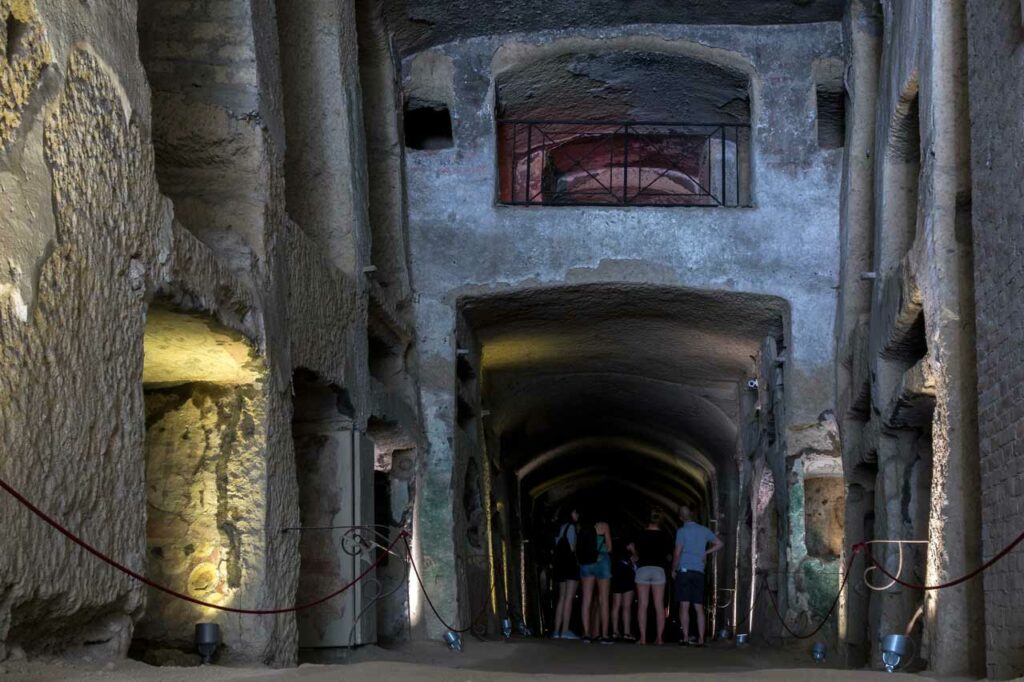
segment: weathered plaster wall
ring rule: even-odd
[[[177,3],[160,0],[144,0],[138,5],[140,53],[152,91],[152,137],[156,151],[156,168],[161,190],[174,201],[176,218],[242,275],[248,275],[251,268],[266,258],[264,213],[268,148],[257,115],[260,110],[260,80],[249,1]]]
[[[880,6],[873,0],[847,2],[843,25],[847,68],[844,84],[847,92],[846,145],[849,152],[844,159],[840,219],[840,261],[839,298],[835,332],[837,350],[835,410],[841,437],[846,497],[842,562],[849,562],[849,547],[865,539],[867,520],[874,516],[873,492],[875,472],[864,462],[860,446],[864,421],[868,417],[870,388],[866,352],[866,326],[871,304],[871,285],[860,275],[872,269],[874,201],[873,184],[874,162],[873,157],[876,111],[883,19]],[[849,665],[862,666],[867,662],[872,642],[867,625],[868,599],[851,598],[859,592],[851,585],[839,607],[842,639],[840,654]],[[850,569],[863,573],[864,558],[857,556]]]
[[[1019,115],[1024,104],[1024,84],[1019,75],[1024,64],[1024,9],[1017,0],[968,1],[967,5],[973,196],[973,223],[978,351],[979,431],[980,436],[983,558],[988,559],[1021,532],[1024,484],[1024,422],[1019,387],[1024,379],[1019,332],[1024,316],[1024,299],[1021,295],[1021,275],[1024,259],[1021,250],[1024,202],[1020,179],[1024,173],[1024,119]],[[987,673],[992,679],[1006,679],[1024,675],[1024,609],[1020,609],[1023,580],[1019,555],[995,566],[984,576]]]
[[[363,95],[363,115],[369,187],[369,220],[372,227],[371,261],[378,269],[372,281],[379,284],[386,298],[398,306],[408,308],[411,286],[407,244],[408,234],[405,205],[405,186],[402,129],[403,102],[398,62],[383,14],[383,4],[369,0],[361,0],[356,3],[358,27],[360,82]],[[411,316],[411,310],[405,309],[406,316]]]
[[[452,476],[459,468],[452,457],[455,303],[458,294],[565,283],[627,281],[764,293],[785,298],[791,305],[786,366],[789,425],[814,423],[831,402],[832,330],[835,297],[840,151],[818,149],[814,116],[814,60],[839,56],[840,32],[836,23],[800,27],[651,27],[466,40],[434,48],[452,62],[454,148],[436,151],[406,151],[413,270],[417,294],[417,331],[423,368],[421,402],[430,447],[424,484],[424,533],[432,547],[428,572],[435,589],[456,613],[450,491],[460,494],[462,482]],[[751,76],[754,205],[751,209],[652,209],[523,208],[495,206],[496,168],[494,104],[494,70],[542,56],[589,49],[598,43],[606,49],[646,49],[695,55],[741,69]],[[406,59],[407,87],[416,89],[416,64],[426,53]]]
[[[276,9],[286,138],[285,171],[290,181],[286,187],[287,210],[290,216],[312,239],[323,247],[334,265],[362,282],[361,269],[369,260],[369,238],[367,208],[367,183],[354,1],[334,1],[313,3],[277,2]]]
[[[57,231],[50,256],[42,262],[32,310],[20,312],[9,294],[0,301],[0,400],[3,478],[47,506],[48,511],[105,550],[118,555],[135,568],[141,568],[145,545],[143,468],[142,339],[147,282],[155,275],[158,238],[159,198],[151,181],[152,155],[126,117],[125,105],[110,67],[89,50],[78,49],[61,66],[63,85],[45,112],[45,144],[49,174],[54,190],[53,212]],[[8,530],[0,540],[0,656],[14,647],[41,650],[100,642],[91,648],[110,654],[123,654],[131,637],[132,616],[143,608],[143,590],[59,539],[6,495],[0,503]],[[133,255],[142,268],[130,268]],[[120,491],[114,504],[109,491]]]
[[[966,63],[966,25],[961,2],[850,2],[846,23],[852,67],[853,113],[844,183],[842,295],[838,325],[837,404],[841,421],[849,504],[846,516],[846,546],[866,539],[929,540],[928,546],[906,547],[906,572],[912,581],[936,583],[962,575],[980,562],[978,481],[972,263],[969,223],[971,203],[968,161]],[[922,603],[925,615],[914,635],[920,639],[922,658],[937,673],[974,675],[982,673],[982,609],[978,583],[926,594],[899,588],[867,595],[852,586],[843,613],[847,660],[854,665],[878,663],[877,636],[905,629]],[[896,549],[875,544],[877,554],[895,568]],[[859,559],[852,570],[863,572]]]
[[[358,427],[365,427],[372,400],[366,361],[365,295],[285,213],[284,123],[274,7],[265,0],[160,4],[158,19],[183,30],[180,44],[156,41],[145,46],[155,87],[152,100],[139,52],[135,2],[69,3],[62,0],[2,0],[0,15],[12,9],[32,29],[14,64],[4,64],[0,119],[6,122],[0,159],[5,202],[0,245],[13,262],[3,263],[0,302],[0,475],[97,547],[137,570],[146,570],[145,413],[143,403],[143,338],[148,302],[157,293],[184,311],[202,311],[247,337],[265,366],[252,427],[266,437],[246,456],[254,498],[263,500],[241,551],[245,577],[232,602],[249,607],[279,607],[293,602],[300,562],[296,537],[278,531],[299,521],[291,422],[291,370],[300,363],[349,393]],[[123,656],[146,606],[146,590],[67,544],[5,496],[0,501],[6,531],[0,539],[0,658],[20,648]],[[295,662],[297,641],[294,615],[236,617],[224,622],[228,659],[284,664]],[[366,166],[361,150],[350,144],[353,176]],[[355,44],[347,52],[349,73],[355,73]],[[353,79],[349,96],[358,97],[358,81]],[[161,189],[173,195],[174,204],[160,196]],[[151,130],[161,151],[154,156]],[[355,107],[350,119],[362,126]]]

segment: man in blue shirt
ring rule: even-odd
[[[675,597],[680,603],[679,617],[682,633],[681,645],[689,646],[689,608],[692,603],[696,613],[698,631],[698,647],[705,646],[704,574],[707,557],[721,549],[725,545],[711,530],[693,521],[693,511],[686,505],[681,505],[679,514],[683,524],[677,531],[673,561],[673,572]]]

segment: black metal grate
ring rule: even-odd
[[[750,133],[749,125],[673,123],[509,120],[499,122],[499,142],[501,169],[500,202],[509,205],[673,206],[737,207],[749,205]]]

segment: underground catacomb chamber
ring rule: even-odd
[[[782,343],[787,307],[783,300],[765,296],[638,285],[579,285],[464,298],[459,304],[459,358],[453,371],[459,387],[458,411],[471,415],[455,431],[459,512],[455,538],[460,555],[466,556],[464,610],[480,626],[494,628],[502,616],[521,618],[538,632],[551,627],[555,593],[550,555],[561,518],[574,508],[611,524],[613,539],[622,546],[643,527],[652,507],[665,511],[664,529],[675,531],[680,504],[692,507],[698,520],[719,534],[727,546],[707,567],[708,595],[723,594],[750,577],[749,553],[737,566],[737,538],[749,549],[751,541],[741,474],[763,451],[746,452],[738,445],[741,424],[760,418],[746,394],[764,343]],[[733,618],[722,598],[722,608],[712,599],[712,621],[720,623]],[[770,504],[758,510],[767,519]],[[574,628],[579,633],[578,608]]]

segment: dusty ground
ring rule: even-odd
[[[584,645],[578,642],[554,642],[538,640],[510,644],[469,640],[462,655],[449,652],[441,644],[419,643],[392,650],[368,647],[352,653],[345,662],[332,665],[305,664],[292,669],[209,667],[197,668],[156,668],[133,660],[114,663],[23,662],[2,664],[8,673],[0,678],[3,682],[57,680],[149,681],[170,682],[257,680],[373,680],[377,682],[433,681],[462,682],[521,681],[526,678],[571,682],[601,675],[603,682],[644,679],[652,682],[686,680],[761,680],[781,682],[894,679],[882,672],[841,670],[827,665],[817,667],[804,655],[770,648],[736,649],[730,646],[716,646],[701,650],[669,646],[660,648],[625,645]],[[928,676],[916,675],[912,679],[929,680]]]

